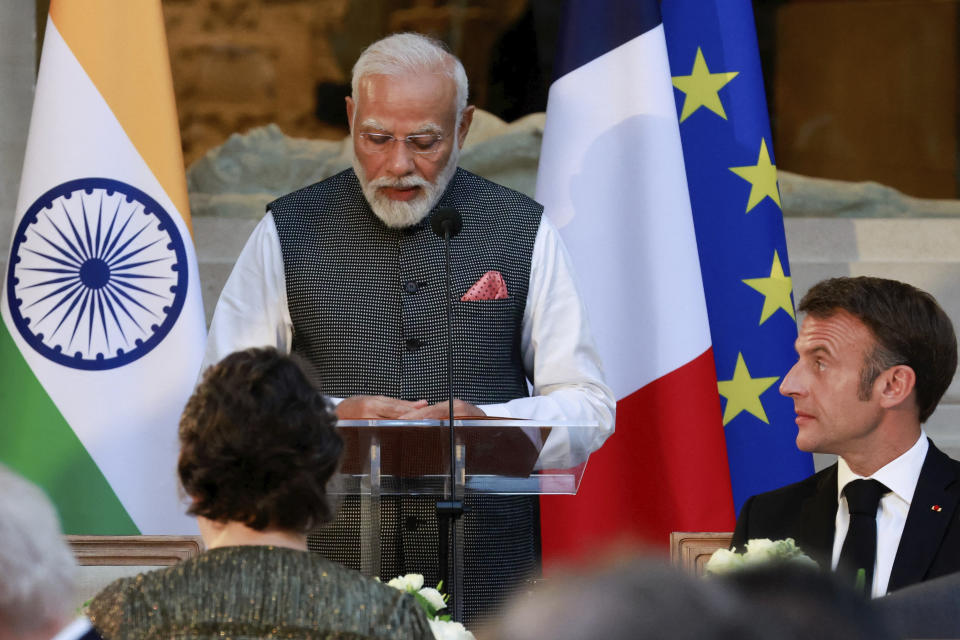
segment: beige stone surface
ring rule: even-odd
[[[931,199],[911,197],[890,186],[871,181],[857,182],[811,177],[781,170],[777,172],[785,216],[793,217],[823,217],[830,216],[852,218],[911,218],[960,217],[960,201],[952,199]]]

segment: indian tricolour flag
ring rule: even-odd
[[[0,308],[0,460],[44,487],[58,506],[67,534],[185,533],[196,529],[184,514],[175,479],[178,418],[197,378],[204,345],[204,317],[191,234],[187,193],[160,0],[51,0]]]

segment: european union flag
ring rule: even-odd
[[[737,512],[748,497],[801,479],[813,472],[812,456],[795,448],[796,429],[792,400],[779,394],[778,385],[796,359],[793,345],[797,331],[782,212],[751,3],[747,0],[663,0],[661,9],[675,94],[720,393],[724,407],[723,419],[734,501]]]

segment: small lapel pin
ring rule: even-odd
[[[936,504],[934,505],[932,505],[931,510],[935,512],[941,512],[942,510],[941,506]]]

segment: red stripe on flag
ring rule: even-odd
[[[542,542],[544,566],[547,571],[556,563],[588,559],[604,547],[647,544],[666,549],[671,531],[732,531],[735,520],[712,348],[700,356],[618,402],[616,431],[590,459],[577,496],[546,496],[541,499]]]

